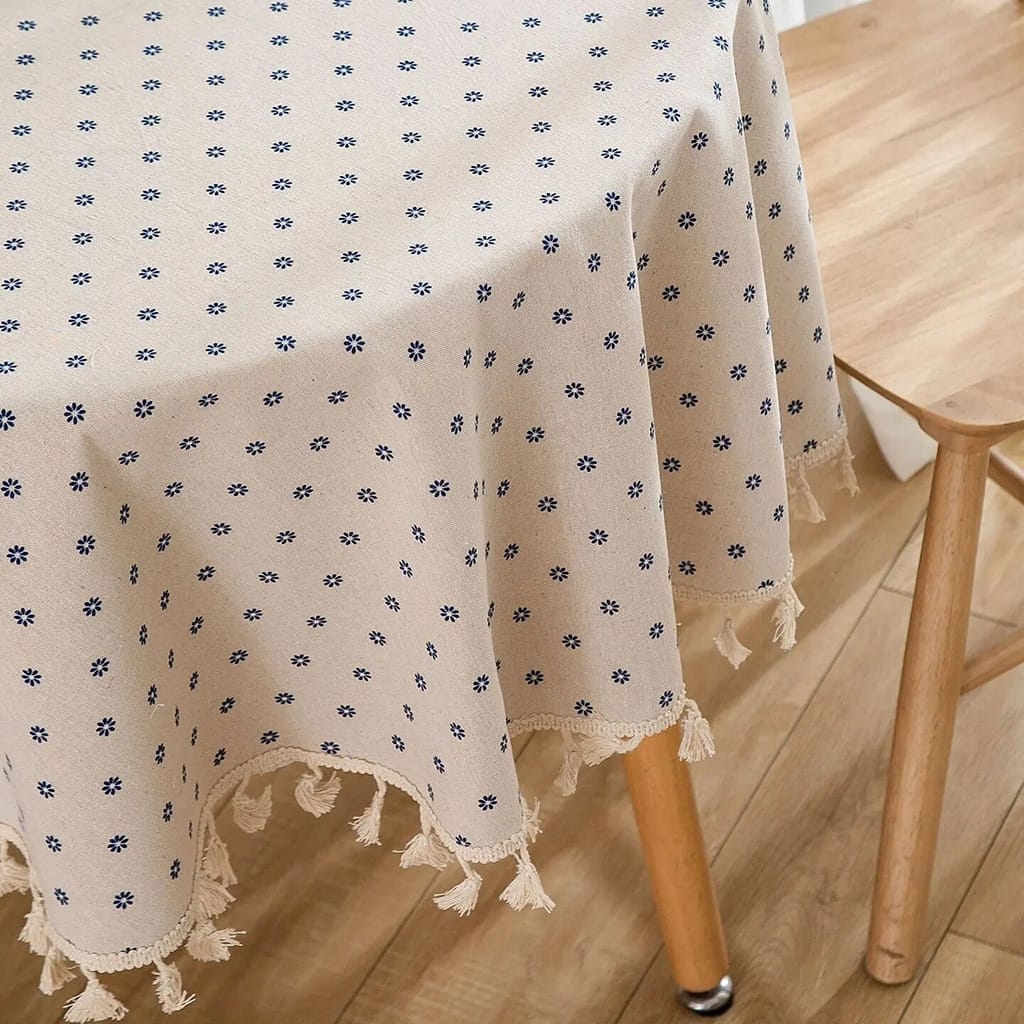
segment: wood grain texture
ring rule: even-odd
[[[1020,1024],[1024,1004],[1024,957],[988,946],[959,935],[950,934],[943,941],[929,971],[917,991],[901,1024]]]
[[[1022,6],[1009,0],[876,0],[867,7],[851,9],[796,29],[784,38],[784,52],[816,227],[837,361],[855,376],[922,419],[968,434],[1024,428],[1024,366],[1020,359],[1020,310],[1024,304],[1024,208],[1014,187],[1024,156],[1024,39]]]
[[[851,635],[713,865],[738,993],[729,1024],[896,1024],[913,991],[909,987],[891,988],[872,982],[862,967],[901,654],[909,617],[910,601],[901,595],[880,591]],[[926,948],[938,945],[1024,778],[1024,691],[1009,676],[977,692],[963,705],[953,748],[951,779],[941,826],[933,893],[927,921]],[[678,1024],[667,963],[661,953],[625,1011],[620,1024]],[[977,619],[971,625],[970,644],[973,649],[1003,634],[1006,628]],[[930,1024],[963,1024],[938,1018]]]
[[[922,951],[922,937],[950,751],[960,695],[977,546],[987,474],[988,451],[966,454],[938,446],[921,555],[903,659],[866,958],[867,969],[879,982],[896,983],[907,981],[917,972]]]
[[[954,922],[953,928],[958,932],[1024,956],[1024,901],[1020,898],[1024,885],[1024,790],[1022,790],[990,850]],[[1024,687],[1024,668],[1014,671],[1016,684]]]
[[[635,750],[624,755],[622,760],[667,957],[677,986],[691,993],[707,992],[719,985],[729,970],[725,942],[688,765],[678,759],[679,729],[672,729],[647,738]]]

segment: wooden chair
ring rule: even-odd
[[[887,984],[908,981],[920,965],[925,914],[958,697],[1024,661],[1024,630],[964,664],[972,585],[984,489],[987,476],[1024,503],[1024,473],[990,448],[1024,427],[1024,8],[1013,0],[874,0],[786,33],[782,44],[814,214],[837,361],[852,376],[909,411],[939,444],[903,665],[866,961],[869,974]]]

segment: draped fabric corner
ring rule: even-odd
[[[198,961],[226,960],[239,942],[229,906],[245,889],[231,867],[228,829],[273,828],[269,772],[302,763],[294,799],[312,816],[331,812],[347,771],[375,776],[375,796],[352,824],[356,841],[373,846],[395,788],[418,801],[422,826],[398,857],[401,867],[461,864],[463,879],[434,898],[439,908],[470,913],[482,884],[476,866],[506,859],[512,877],[500,898],[514,908],[554,909],[529,854],[540,811],[520,790],[510,738],[526,730],[559,730],[566,750],[557,785],[571,793],[579,771],[678,723],[683,758],[712,754],[713,737],[681,678],[674,598],[775,604],[776,642],[792,647],[799,613],[789,541],[790,514],[822,519],[806,474],[831,461],[839,483],[855,491],[794,124],[767,0],[705,0],[669,5],[571,0],[533,10],[492,0],[268,0],[258,5],[95,0],[90,9],[15,0],[0,25],[4,126],[0,334],[0,890],[33,894],[22,937],[42,959],[41,990],[52,994],[82,973],[67,1021],[118,1020],[126,1010],[102,984],[102,973],[147,965],[166,1013],[192,1002],[172,954],[182,945]],[[749,653],[728,617],[713,642],[734,666]]]

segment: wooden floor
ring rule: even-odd
[[[716,729],[718,758],[694,769],[739,994],[728,1024],[1021,1024],[1024,1014],[1024,669],[1019,669],[964,698],[959,716],[927,931],[926,966],[907,986],[887,988],[868,980],[861,965],[893,710],[930,471],[901,486],[889,474],[849,401],[862,492],[855,500],[816,483],[830,521],[817,527],[797,523],[794,540],[800,594],[806,605],[796,650],[785,656],[772,647],[766,608],[742,615],[740,634],[756,652],[737,673],[709,645],[720,614],[682,608],[689,635],[683,648],[688,685]],[[418,827],[418,812],[402,794],[389,794],[380,850],[358,847],[346,822],[369,801],[372,780],[348,778],[335,813],[313,820],[286,797],[297,773],[281,774],[273,816],[265,832],[250,837],[224,824],[240,883],[225,922],[248,932],[228,964],[207,965],[177,958],[198,1001],[175,1018],[183,1024],[523,1024],[665,1024],[690,1019],[675,1007],[619,762],[583,771],[577,796],[562,799],[549,786],[559,767],[560,745],[544,734],[520,741],[518,760],[525,794],[543,794],[543,827],[533,855],[557,908],[553,915],[512,912],[495,898],[509,875],[505,867],[487,868],[479,906],[468,920],[435,910],[429,897],[457,879],[422,868],[401,871],[393,854]],[[1024,512],[990,485],[973,609],[971,645],[986,644],[1024,622]],[[6,1024],[56,1024],[63,1000],[36,992],[39,960],[15,940],[28,900],[11,895],[0,902],[0,1016]],[[149,971],[116,976],[110,985],[130,1006],[135,1024],[166,1020],[152,1001]],[[1009,452],[1024,462],[1024,442]]]

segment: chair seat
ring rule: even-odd
[[[1024,5],[1011,0],[873,0],[786,33],[783,47],[813,211],[837,362],[852,375],[911,412],[927,428],[972,435],[1002,435],[1024,428]]]

